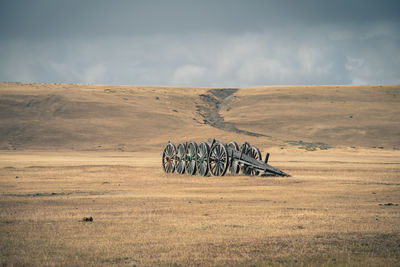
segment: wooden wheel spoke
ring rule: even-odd
[[[213,164],[211,167],[211,170],[214,171],[215,171],[217,164]]]
[[[222,151],[220,158],[221,159],[226,157],[226,152]]]
[[[171,171],[173,166],[172,164],[173,163],[169,161],[167,165],[167,169],[169,173]]]
[[[215,168],[216,174],[218,177],[220,174],[220,164],[216,164],[216,170]]]
[[[223,169],[223,165],[221,164],[219,164],[218,167],[218,172],[219,174],[222,173]]]
[[[168,173],[169,172],[168,163],[169,162],[164,162],[163,164],[164,170]]]
[[[214,162],[218,159],[217,158],[213,157],[210,157],[210,161]]]

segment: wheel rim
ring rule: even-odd
[[[251,148],[250,144],[247,142],[243,142],[245,143],[242,143],[240,147],[240,151],[245,154],[247,154],[249,149]]]
[[[185,167],[186,171],[187,174],[194,175],[196,171],[196,160],[197,144],[194,142],[190,142],[186,150],[186,163]]]
[[[205,176],[207,175],[209,171],[208,161],[209,149],[210,151],[209,146],[207,143],[203,142],[201,142],[197,149],[196,162],[197,171],[198,175]]]
[[[175,168],[175,156],[176,150],[175,146],[171,143],[168,143],[164,149],[163,151],[162,160],[162,166],[165,173],[170,173],[174,172]]]
[[[228,155],[227,150],[224,144],[218,142],[213,145],[210,151],[209,160],[209,167],[210,171],[213,176],[223,176],[226,172],[228,165]]]
[[[239,163],[235,160],[234,159],[231,163],[231,159],[229,157],[229,169],[231,174],[234,175],[238,174],[239,173],[240,167]],[[235,141],[231,141],[227,146],[232,149],[235,150],[239,151],[239,147],[237,143]],[[230,153],[229,156],[230,157],[231,157]]]
[[[180,143],[177,148],[176,153],[176,162],[175,167],[176,171],[180,174],[183,174],[185,170],[185,161],[186,147],[184,143]]]
[[[260,151],[257,147],[253,146],[252,148],[251,146],[250,154],[252,157],[256,159],[261,161],[262,160],[261,156],[261,152]]]

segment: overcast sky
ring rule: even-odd
[[[195,86],[214,87],[243,87],[260,85],[309,84],[400,84],[400,1],[396,0],[303,0],[286,1],[252,0],[237,1],[233,0],[132,1],[16,0],[0,0],[0,81],[108,84]]]

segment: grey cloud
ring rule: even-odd
[[[251,0],[247,1],[235,0],[204,0],[200,1],[190,0],[153,0],[145,1],[121,0],[112,2],[105,0],[86,1],[74,0],[65,1],[57,0],[1,0],[0,5],[0,28],[3,38],[16,37],[42,38],[49,37],[68,37],[72,38],[86,36],[92,37],[106,35],[135,35],[187,33],[200,32],[235,33],[253,31],[265,31],[271,28],[291,28],[295,31],[300,27],[304,28],[320,24],[333,24],[354,27],[361,24],[373,24],[378,21],[399,22],[400,2],[396,0],[339,0],[331,1],[309,0],[296,1],[280,0]]]
[[[272,84],[332,84],[399,83],[399,76],[397,70],[400,69],[400,40],[387,37],[383,40],[375,40],[372,28],[370,32],[366,31],[364,36],[352,38],[338,32],[334,40],[316,35],[304,39],[300,36],[294,36],[290,39],[265,33],[252,33],[233,35],[203,34],[179,35],[151,35],[147,36],[65,40],[59,39],[34,42],[20,41],[17,46],[3,43],[0,53],[0,59],[8,65],[0,70],[0,79],[9,79],[19,81],[48,82],[129,84],[152,85],[187,85],[196,86],[239,87]]]
[[[0,80],[9,81],[123,84],[154,85],[181,85],[227,87],[238,87],[273,84],[358,84],[399,83],[400,55],[400,21],[398,14],[400,4],[396,1],[316,1],[312,0],[298,1],[263,1],[259,0],[243,1],[119,1],[112,5],[107,1],[43,1],[4,0],[0,2]]]

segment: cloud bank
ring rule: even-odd
[[[286,1],[254,1],[250,7],[239,1],[226,1],[226,7],[208,2],[204,5],[189,1],[180,2],[170,6],[161,1],[161,6],[131,1],[124,3],[131,8],[112,7],[108,12],[106,2],[100,1],[98,5],[62,3],[62,8],[56,6],[53,1],[48,1],[44,9],[32,4],[28,7],[11,6],[10,15],[3,8],[0,45],[0,81],[75,83],[108,84],[163,85],[217,87],[242,87],[262,85],[321,84],[400,84],[400,22],[390,6],[382,8],[382,12],[376,12],[375,1],[355,1],[358,3],[322,5],[317,1],[305,1],[302,6],[295,1],[288,4],[278,4]],[[40,17],[45,15],[50,16],[50,23]],[[27,21],[21,24],[18,19]],[[61,9],[60,14],[53,12]],[[13,12],[19,16],[12,17]]]

